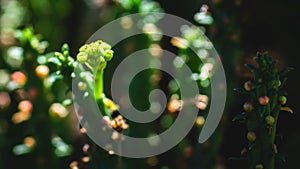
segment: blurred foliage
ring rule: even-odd
[[[214,62],[209,56],[208,50],[213,46],[203,36],[203,32],[212,40],[219,53],[226,71],[229,91],[235,86],[237,80],[235,76],[238,63],[245,54],[241,47],[240,27],[237,14],[244,1],[240,0],[232,2],[214,0],[208,3],[210,7],[199,2],[160,2],[144,0],[63,0],[59,1],[49,0],[1,0],[0,47],[1,51],[0,64],[0,168],[73,168],[160,168],[164,169],[187,168],[225,168],[228,156],[220,151],[229,151],[229,146],[224,145],[224,133],[228,127],[228,120],[232,114],[232,107],[235,103],[236,97],[229,93],[227,106],[222,122],[213,136],[205,144],[199,145],[197,139],[205,120],[209,106],[210,84],[209,78],[213,75]],[[98,74],[103,80],[97,87],[99,93],[105,93],[105,97],[98,98],[100,107],[106,107],[105,112],[116,111],[117,104],[109,99],[110,83],[113,70],[122,59],[137,50],[150,47],[149,53],[154,57],[161,57],[161,52],[164,48],[179,54],[174,61],[174,66],[180,69],[180,64],[185,63],[189,65],[194,73],[191,78],[197,82],[202,92],[194,98],[195,104],[199,109],[199,115],[192,130],[187,137],[171,150],[158,156],[141,159],[120,158],[99,148],[85,134],[84,119],[78,124],[72,105],[70,89],[74,66],[78,63],[74,57],[85,56],[79,48],[92,33],[106,23],[118,17],[137,12],[162,12],[172,8],[183,16],[199,25],[194,27],[182,26],[182,36],[171,39],[166,39],[156,23],[161,18],[145,14],[143,19],[145,28],[151,28],[157,33],[156,37],[145,30],[143,35],[132,38],[114,46],[114,58],[107,66],[105,74]],[[138,98],[147,98],[151,90],[158,87],[163,89],[169,97],[167,110],[158,121],[141,129],[138,124],[128,121],[129,127],[126,131],[128,135],[141,136],[148,136],[157,131],[163,131],[171,125],[176,117],[176,113],[183,103],[178,94],[178,85],[168,75],[156,70],[149,70],[142,73],[135,78],[129,95],[138,109],[149,109],[149,103],[145,100]],[[89,71],[92,66],[88,65],[82,74],[83,80],[78,83],[78,88],[84,91],[91,86],[93,75]],[[122,23],[124,29],[130,29],[131,18],[125,18]],[[112,116],[108,120],[109,124],[119,121],[123,124],[123,119]],[[195,53],[189,49],[190,44],[199,50]],[[185,11],[187,7],[198,11]],[[290,146],[286,145],[290,151],[294,151]],[[166,9],[162,9],[160,3],[163,7],[167,4]],[[87,96],[86,92],[82,92],[83,96]],[[71,48],[67,44],[61,45],[67,41]],[[36,34],[35,31],[43,35]],[[296,145],[291,141],[291,145]]]

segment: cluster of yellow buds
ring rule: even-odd
[[[112,59],[113,55],[113,50],[111,50],[111,46],[108,44],[100,40],[98,40],[98,41],[83,45],[79,50],[79,52],[77,55],[77,61],[80,63],[84,63],[91,68],[93,69],[91,70],[97,70],[96,68],[98,68],[98,70],[103,70],[106,66],[106,63]]]

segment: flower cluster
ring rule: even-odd
[[[52,135],[58,135],[59,131],[52,127],[52,123],[57,123],[58,119],[62,119],[66,118],[68,114],[67,105],[67,101],[59,101],[63,97],[53,94],[52,87],[61,80],[64,74],[71,71],[66,71],[75,61],[68,55],[68,50],[65,45],[62,53],[57,52],[45,53],[48,43],[41,40],[41,36],[34,33],[32,28],[26,28],[21,30],[15,30],[12,37],[13,41],[9,44],[3,43],[1,47],[3,50],[3,57],[0,58],[0,109],[1,114],[0,121],[0,133],[12,132],[13,133],[20,133],[20,137],[17,139],[8,135],[7,139],[10,143],[12,138],[15,144],[8,144],[7,149],[12,150],[13,154],[17,156],[28,154],[36,150],[38,153],[40,150],[40,146],[44,139],[48,140],[52,140],[52,145],[46,146],[44,151],[53,153],[58,157],[64,157],[72,154],[72,149],[62,138]],[[59,94],[66,89],[60,86],[55,89]],[[37,153],[32,153],[33,159],[42,154]],[[12,123],[6,122],[2,118],[10,119]],[[42,126],[35,127],[42,122]],[[11,127],[13,125],[18,127]]]
[[[98,40],[98,41],[83,45],[79,50],[79,52],[77,55],[77,61],[80,63],[84,63],[88,65],[93,70],[97,70],[96,68],[98,68],[98,70],[103,70],[106,66],[106,63],[112,59],[113,55],[113,50],[111,50],[111,46],[108,44],[100,40]]]

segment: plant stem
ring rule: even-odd
[[[95,80],[95,84],[94,93],[95,97],[98,102],[101,100],[104,89],[103,80],[104,71],[99,71],[96,73]]]

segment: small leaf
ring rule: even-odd
[[[64,43],[61,48],[61,51],[69,51],[69,45],[66,43]]]
[[[14,146],[12,151],[14,151],[12,152],[16,155],[21,155],[30,153],[32,150],[33,149],[29,147],[24,144],[21,144]]]
[[[241,120],[236,122],[239,124],[244,125],[248,124],[247,123],[247,121],[245,120]]]
[[[194,16],[195,21],[199,23],[200,24],[207,25],[211,25],[213,22],[214,21],[212,16],[209,15],[205,12],[198,12],[200,13],[196,13]]]
[[[65,90],[65,94],[67,94],[73,90],[69,87]]]
[[[279,91],[278,94],[280,96],[287,96],[289,94],[285,91]]]
[[[254,84],[253,85],[253,89],[257,89],[261,87],[263,85],[260,83],[256,83]]]
[[[64,142],[60,137],[56,137],[52,138],[51,142],[54,148],[54,152],[57,157],[65,157],[71,155],[72,151],[73,153],[73,148],[69,145]]]
[[[245,120],[247,115],[244,111],[243,113],[239,114],[238,114],[231,120],[235,122],[236,121]]]
[[[287,107],[282,107],[279,109],[283,111],[290,112],[292,115],[293,111],[291,108]]]
[[[248,94],[250,93],[243,88],[234,88],[234,91],[236,91],[243,94]]]
[[[277,153],[275,153],[275,157],[283,161],[284,162],[286,162],[286,159],[284,155]]]
[[[266,111],[265,107],[260,106],[258,109],[258,110],[260,117],[263,117]]]
[[[244,65],[248,68],[248,69],[252,71],[256,70],[256,67],[253,65],[248,63]]]
[[[250,143],[249,148],[249,150],[252,150],[255,146],[257,144],[253,143]]]
[[[286,67],[286,68],[282,70],[278,73],[281,77],[282,76],[288,73],[293,70],[295,69],[292,67]]]
[[[54,73],[52,73],[49,77],[44,80],[44,82],[43,82],[45,87],[49,88],[57,81],[62,79],[63,77],[61,75],[57,75]]]
[[[281,84],[280,88],[282,88],[285,84],[288,78],[283,78],[285,79],[281,80]]]
[[[72,104],[72,99],[67,99],[62,102],[62,103],[64,106],[68,106]]]
[[[229,160],[240,161],[247,160],[247,158],[245,157],[230,157]]]
[[[52,63],[58,66],[61,66],[62,64],[58,58],[52,57],[53,58],[49,58],[48,61],[50,63]]]

